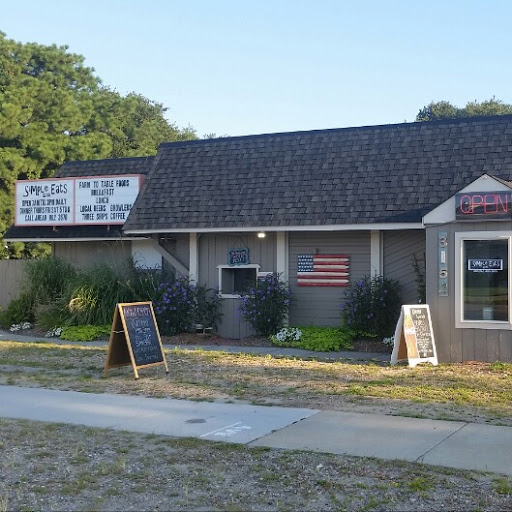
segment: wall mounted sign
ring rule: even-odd
[[[349,285],[349,257],[345,255],[298,254],[297,258],[297,282],[298,286],[312,286],[316,287],[325,286],[340,287]]]
[[[105,225],[124,224],[139,192],[142,179],[141,175],[119,175],[115,176],[91,177],[81,177],[61,179],[21,180],[15,183],[15,225],[20,226],[94,225],[101,224]]]
[[[109,369],[131,365],[136,379],[138,379],[138,369],[141,368],[163,364],[167,373],[169,372],[162,345],[160,336],[151,302],[139,302],[135,303],[120,303],[116,305],[109,342],[105,370],[105,377]]]
[[[503,270],[503,259],[468,259],[468,270],[475,272],[497,272]]]
[[[35,226],[33,225],[50,226],[72,224],[74,220],[74,179],[61,179],[59,180],[37,180],[17,181],[15,185],[15,206],[16,210],[15,223],[18,226]]]
[[[249,248],[236,248],[234,249],[228,249],[228,265],[233,266],[243,265],[247,265],[250,263],[249,258]]]
[[[512,191],[501,191],[497,192],[480,192],[458,193],[455,195],[456,205],[456,219],[461,220],[503,219],[512,217]]]
[[[391,358],[391,364],[395,364],[399,361],[404,360],[408,361],[409,366],[413,367],[422,362],[429,362],[436,366],[438,362],[429,306],[425,304],[417,305],[402,305],[401,312],[396,328],[394,340],[394,346]]]

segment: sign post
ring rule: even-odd
[[[390,361],[392,365],[397,364],[398,361],[407,360],[410,367],[415,367],[418,363],[427,362],[437,365],[438,361],[429,307],[426,303],[416,305],[402,305],[400,316],[396,327],[394,339],[394,345]]]
[[[104,375],[107,376],[108,369],[131,365],[134,371],[135,379],[139,379],[138,370],[140,368],[163,364],[167,373],[169,373],[168,367],[151,302],[138,302],[134,303],[120,303],[116,305],[109,342]]]

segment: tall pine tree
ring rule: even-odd
[[[143,156],[155,154],[159,144],[164,141],[182,140],[198,138],[192,128],[180,129],[165,119],[166,108],[136,93],[123,96],[103,85],[92,68],[85,66],[83,56],[69,53],[67,46],[46,46],[33,43],[23,44],[7,39],[6,35],[0,32],[0,258],[25,256],[32,257],[45,251],[40,246],[17,244],[5,245],[1,238],[7,228],[14,222],[14,184],[17,179],[49,178],[66,161],[131,156]]]

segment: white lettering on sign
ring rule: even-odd
[[[77,179],[77,185],[75,189],[75,224],[124,224],[139,192],[139,176],[122,177],[122,178],[104,177],[94,179],[86,178]]]
[[[73,215],[73,180],[43,180],[17,181],[15,187],[16,205],[15,224],[19,226],[42,225],[50,226],[72,224],[74,220]]]
[[[50,180],[27,180],[17,181],[15,186],[16,198],[16,203],[15,226],[27,226],[34,225],[47,226],[81,224],[123,224],[126,220],[138,194],[140,186],[140,175],[131,175],[120,177],[111,177],[107,176],[96,178],[85,177]]]

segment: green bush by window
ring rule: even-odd
[[[393,334],[400,311],[401,304],[400,287],[398,281],[378,276],[366,276],[361,280],[351,283],[346,292],[344,302],[342,306],[344,324],[350,329],[354,331],[356,336],[384,338]]]

